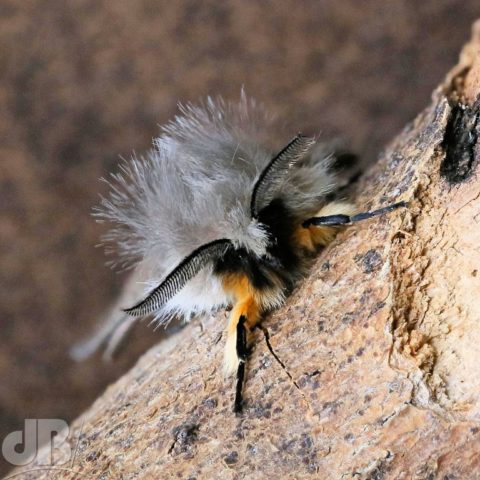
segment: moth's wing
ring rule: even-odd
[[[362,172],[363,168],[361,159],[352,151],[348,148],[346,142],[340,138],[329,141],[317,142],[313,149],[307,162],[317,164],[320,162],[327,162],[330,170],[335,173],[336,186],[335,190],[342,189],[355,181]]]
[[[102,348],[105,348],[103,358],[107,360],[111,359],[122,341],[139,318],[132,317],[122,310],[123,307],[134,302],[145,293],[145,285],[139,282],[139,271],[133,271],[127,279],[120,294],[110,307],[102,317],[96,330],[92,335],[76,343],[69,351],[71,357],[76,361],[84,361],[93,355]]]

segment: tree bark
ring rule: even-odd
[[[234,383],[223,378],[221,371],[225,313],[192,324],[146,353],[132,370],[110,388],[71,426],[69,441],[73,453],[55,451],[56,466],[48,468],[44,451],[20,478],[154,478],[215,479],[266,478],[465,479],[480,478],[480,304],[480,184],[477,173],[480,76],[480,24],[476,22],[471,42],[464,48],[459,62],[432,96],[432,104],[398,135],[374,166],[361,179],[354,199],[361,210],[372,209],[404,199],[410,202],[409,208],[347,228],[319,256],[310,275],[283,306],[263,322],[270,339],[260,330],[255,335],[244,394],[247,402],[242,416],[232,414]]]

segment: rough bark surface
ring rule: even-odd
[[[221,377],[223,314],[192,324],[148,352],[129,373],[109,388],[72,426],[69,440],[75,452],[74,459],[62,465],[57,451],[57,467],[43,469],[40,455],[21,478],[152,478],[217,479],[263,478],[480,479],[480,376],[477,369],[480,352],[480,254],[480,185],[477,168],[480,151],[477,145],[479,108],[476,100],[480,90],[480,25],[475,26],[472,42],[465,47],[459,65],[448,75],[445,84],[434,92],[431,105],[388,146],[378,163],[360,180],[356,202],[362,208],[374,208],[400,199],[410,201],[409,209],[351,227],[340,234],[331,246],[321,253],[310,275],[291,297],[286,305],[263,322],[270,339],[257,332],[247,374],[245,414],[237,418],[232,412],[234,385]]]
[[[71,422],[94,401],[107,386],[131,368],[140,356],[163,337],[139,323],[115,362],[101,363],[98,357],[79,364],[68,357],[69,348],[92,331],[117,296],[124,278],[105,268],[103,250],[94,248],[105,229],[91,220],[91,210],[107,187],[97,180],[115,170],[120,158],[147,151],[160,126],[177,114],[177,101],[196,101],[210,94],[236,100],[242,87],[286,123],[289,132],[320,133],[327,139],[341,136],[367,165],[373,162],[380,148],[427,104],[431,91],[456,59],[472,21],[480,15],[479,0],[434,0],[386,2],[382,0],[302,0],[285,0],[274,2],[159,0],[0,0],[0,284],[0,440],[23,427],[25,418],[61,418]],[[0,476],[12,468],[0,454]],[[279,134],[278,147],[286,140]]]

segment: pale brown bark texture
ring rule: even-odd
[[[149,351],[127,375],[110,387],[73,425],[69,436],[72,449],[79,443],[73,461],[62,465],[62,469],[31,470],[40,465],[30,464],[21,478],[128,478],[239,479],[243,478],[348,479],[471,479],[480,478],[480,225],[480,185],[477,166],[480,153],[477,141],[479,109],[476,100],[480,90],[480,25],[476,26],[458,64],[432,96],[432,103],[385,150],[378,163],[361,178],[354,201],[364,210],[407,199],[410,208],[345,229],[319,257],[310,275],[291,296],[286,305],[264,321],[270,344],[260,330],[256,333],[247,376],[245,413],[237,418],[232,412],[234,385],[223,378],[221,370],[225,314],[192,323],[175,336]]]

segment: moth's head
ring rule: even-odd
[[[266,254],[270,243],[275,240],[272,237],[267,225],[263,224],[259,220],[254,218],[250,222],[246,227],[236,229],[235,236],[232,240],[232,245],[235,250],[246,251],[250,254],[259,257],[261,257]]]
[[[184,259],[165,279],[160,285],[156,288],[142,301],[125,312],[135,315],[145,315],[157,311],[206,265],[213,263],[217,268],[220,264],[229,266],[233,263],[238,268],[256,268],[255,264],[257,260],[266,264],[274,264],[277,260],[271,253],[272,247],[277,243],[277,238],[273,233],[272,224],[281,218],[281,204],[277,205],[279,192],[284,181],[293,166],[306,155],[315,143],[315,139],[298,135],[277,154],[263,170],[252,188],[250,204],[250,218],[247,227],[241,228],[240,222],[245,221],[245,213],[240,212],[237,219],[233,210],[230,215],[230,226],[236,231],[231,239],[220,239],[201,246]],[[235,229],[235,221],[240,228]],[[271,215],[265,215],[270,209]]]

